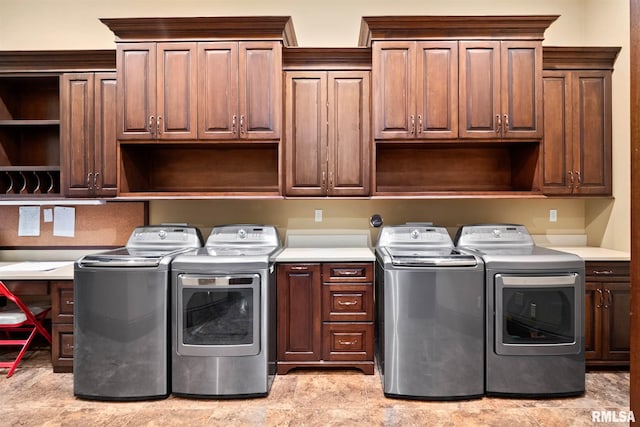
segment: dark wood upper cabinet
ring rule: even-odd
[[[611,76],[615,59],[619,51],[618,47],[544,47],[544,109],[543,192],[549,195],[593,195],[606,196],[612,193],[612,182],[611,169],[612,157]]]
[[[540,139],[542,135],[542,113],[543,109],[542,90],[542,47],[540,41],[460,41],[460,138],[505,139]]]
[[[117,191],[116,112],[116,73],[65,73],[61,80],[61,103],[62,107],[61,132],[63,183],[64,194],[70,197],[115,196]]]
[[[285,50],[285,163],[286,167],[285,192],[286,196],[368,196],[370,185],[370,50],[359,48],[334,49],[330,51],[322,49],[306,48]],[[363,58],[369,62],[363,65]]]
[[[103,175],[95,176],[89,147],[83,147],[85,142],[91,144],[94,138],[94,78],[94,72],[106,72],[115,70],[115,50],[64,51],[0,51],[0,193],[2,198],[57,197],[68,194],[66,185],[77,178],[85,190],[95,182],[102,186]],[[71,155],[78,169],[69,169]],[[73,139],[76,148],[71,148],[69,143]],[[115,174],[115,163],[110,170]],[[110,136],[104,135],[105,140],[109,140]],[[71,76],[78,77],[75,81]]]

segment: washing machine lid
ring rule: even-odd
[[[446,248],[432,249],[428,249],[400,247],[389,247],[382,249],[387,251],[393,265],[398,266],[429,267],[449,267],[476,266],[478,262],[476,257],[470,254],[461,253],[455,249]]]
[[[455,242],[456,246],[481,250],[507,250],[525,251],[535,246],[534,241],[525,226],[514,224],[473,224],[461,226],[456,235]]]
[[[190,250],[190,248],[154,249],[140,249],[123,247],[109,251],[85,256],[78,261],[81,266],[86,267],[155,267],[159,266],[166,257],[172,257],[180,253]]]

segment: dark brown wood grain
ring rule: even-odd
[[[640,285],[640,238],[640,224],[638,217],[640,210],[640,0],[630,0],[630,110],[631,114],[630,123],[631,188],[631,284],[631,351],[630,402],[630,409],[636,413],[640,413]]]

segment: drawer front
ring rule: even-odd
[[[73,324],[52,324],[52,362],[55,372],[69,372],[68,368],[72,367],[74,345],[73,328]]]
[[[330,361],[373,361],[373,331],[374,333],[373,323],[369,322],[365,323],[329,323],[325,322],[323,325],[323,360]]]
[[[56,281],[52,283],[52,290],[51,294],[52,302],[52,310],[51,314],[53,323],[73,323],[74,307],[74,296],[73,281]]]
[[[323,321],[336,321],[359,322],[373,321],[373,284],[354,285],[334,284],[323,284]]]
[[[598,280],[603,280],[605,281],[612,277],[624,278],[628,279],[630,275],[630,262],[626,261],[618,261],[602,262],[604,261],[597,262],[589,261],[585,263],[585,273],[587,277],[594,278]]]
[[[323,282],[339,282],[343,283],[354,282],[373,282],[373,263],[325,263],[323,266]]]

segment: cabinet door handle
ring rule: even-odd
[[[150,117],[149,115],[148,129],[152,136],[154,135],[154,129],[156,122],[155,117],[156,116],[152,115]]]
[[[420,115],[418,115],[418,134],[422,134],[423,132],[423,125],[422,116]]]
[[[338,343],[341,345],[354,345],[358,343],[358,342],[357,338],[356,340],[350,341],[338,340]]]
[[[414,115],[410,115],[410,132],[411,134],[415,134],[415,117]]]
[[[601,289],[597,289],[596,292],[597,292],[599,297],[599,301],[597,305],[596,304],[596,308],[602,308],[603,306],[603,293]]]
[[[504,114],[505,130],[506,133],[509,129],[510,128],[509,117],[507,114]]]
[[[334,186],[333,183],[333,172],[329,172],[329,190],[332,190]]]
[[[70,300],[65,300],[65,305],[74,305],[74,301]]]
[[[578,187],[582,184],[582,180],[581,173],[580,171],[575,171],[575,174],[577,178],[577,187]]]
[[[498,113],[496,116],[496,134],[500,134],[502,129],[502,119],[500,115]]]
[[[91,172],[87,174],[87,186],[90,190],[92,187],[92,180],[93,172],[92,174]]]
[[[245,133],[245,128],[244,119],[245,119],[244,115],[240,115],[240,133],[243,134]]]
[[[605,289],[605,291],[607,294],[607,298],[604,308],[610,308],[612,305],[613,304],[611,290],[609,289]]]
[[[98,184],[98,178],[100,174],[99,172],[95,172],[94,175],[94,181],[93,179],[94,187],[97,191],[98,189],[99,191],[100,187]]]
[[[157,119],[157,134],[161,134],[162,132],[162,120],[163,120],[162,116],[158,116]]]
[[[343,306],[352,306],[357,304],[357,301],[338,301],[337,304]]]
[[[612,275],[614,274],[612,270],[594,270],[592,274],[597,276],[600,275]]]
[[[237,115],[233,115],[232,118],[232,134],[235,135],[236,135],[237,131]]]
[[[572,189],[574,186],[574,176],[573,171],[568,171],[569,180],[568,184],[568,188]]]

